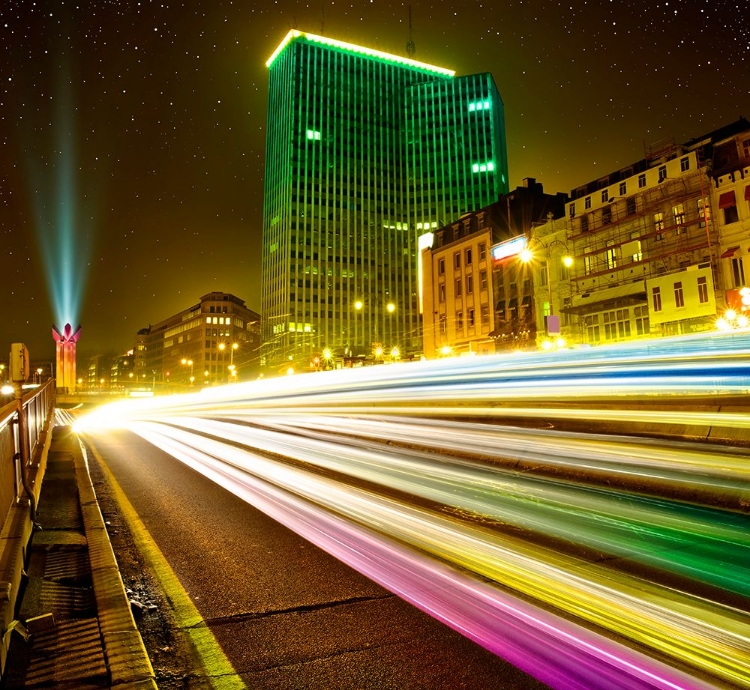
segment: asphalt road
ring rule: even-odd
[[[172,569],[242,681],[250,688],[341,689],[407,690],[411,688],[491,690],[503,688],[539,688],[546,687],[367,579],[188,467],[127,431],[95,436],[95,446]]]

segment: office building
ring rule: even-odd
[[[244,301],[232,294],[213,292],[201,297],[198,303],[138,332],[134,354],[134,375],[137,381],[153,385],[156,391],[165,390],[185,391],[192,388],[223,384],[257,378],[260,343],[260,316],[246,307]]]
[[[268,61],[269,79],[262,260],[263,363],[273,373],[291,368],[304,371],[326,349],[339,357],[366,356],[380,347],[388,351],[395,347],[406,356],[422,351],[419,307],[418,236],[458,219],[464,213],[486,206],[507,192],[508,178],[502,101],[490,73],[458,77],[451,70],[298,31],[291,31]]]

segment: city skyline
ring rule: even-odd
[[[0,12],[2,35],[0,149],[2,164],[0,187],[4,319],[0,341],[25,341],[35,359],[55,351],[49,328],[55,321],[53,302],[43,277],[66,250],[78,265],[52,293],[81,303],[77,320],[83,326],[79,352],[129,349],[137,330],[193,303],[203,294],[216,290],[237,294],[251,309],[260,310],[260,242],[267,77],[265,62],[289,28],[296,27],[386,52],[404,54],[409,34],[407,4],[374,2],[360,8],[326,5],[323,12],[282,2],[273,5],[189,2],[176,9],[167,3],[133,11],[120,4],[80,9],[62,6],[49,10],[9,1]],[[535,177],[549,193],[565,191],[641,158],[645,146],[666,138],[681,142],[747,115],[746,59],[750,31],[741,9],[728,3],[682,6],[630,3],[623,17],[614,6],[593,7],[577,2],[545,9],[545,2],[510,3],[499,13],[475,3],[461,8],[412,5],[415,59],[466,74],[491,71],[505,105],[510,187],[517,187],[524,177]],[[68,237],[64,250],[47,236]],[[45,261],[41,246],[53,249]]]

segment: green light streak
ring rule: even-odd
[[[265,64],[269,69],[279,56],[292,41],[300,39],[314,43],[318,43],[350,53],[361,56],[369,57],[427,72],[453,77],[456,71],[423,63],[406,58],[332,39],[292,29],[285,37]]]

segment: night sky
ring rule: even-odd
[[[253,310],[260,311],[260,264],[267,77],[265,61],[292,27],[404,56],[408,35],[408,3],[373,1],[358,3],[319,2],[311,4],[214,0],[177,2],[2,0],[0,7],[0,309],[0,347],[7,353],[11,342],[26,342],[35,361],[54,356],[51,325],[63,317],[83,325],[78,354],[132,349],[136,331],[198,302],[200,296],[214,290],[235,293]],[[589,1],[511,0],[501,3],[467,0],[459,3],[412,3],[415,59],[455,70],[459,74],[492,71],[505,105],[511,189],[528,177],[536,178],[548,192],[566,191],[644,157],[644,147],[667,138],[682,142],[750,114],[750,22],[745,1],[695,0]]]

